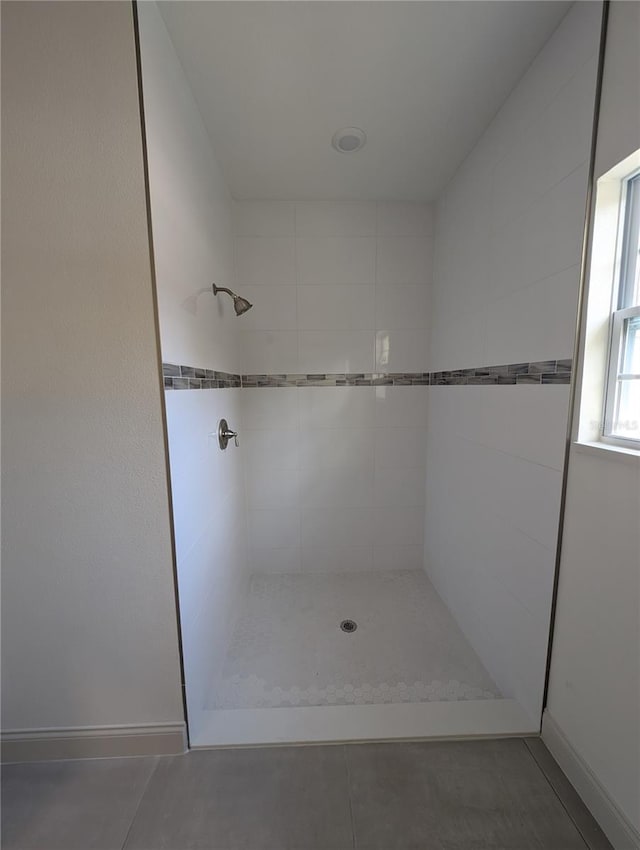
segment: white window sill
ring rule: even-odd
[[[572,445],[573,450],[579,453],[602,457],[608,457],[613,460],[617,460],[627,463],[636,463],[640,464],[640,450],[631,449],[598,441],[574,441]]]

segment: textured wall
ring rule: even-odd
[[[2,687],[4,728],[23,729],[182,721],[182,714],[161,403],[148,245],[132,14],[130,5],[121,3],[25,3],[5,4],[2,9],[3,339],[3,466]]]

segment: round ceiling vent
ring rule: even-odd
[[[366,135],[364,131],[358,128],[352,127],[347,127],[336,131],[332,138],[332,145],[338,152],[345,153],[351,153],[360,150],[364,145],[366,141]]]

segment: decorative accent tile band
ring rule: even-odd
[[[255,387],[383,386],[474,385],[514,385],[569,384],[571,380],[572,359],[563,359],[509,364],[448,371],[430,372],[372,373],[330,373],[304,374],[298,373],[241,375],[167,363],[163,363],[164,389],[205,389]]]
[[[430,373],[415,372],[405,373],[329,373],[307,374],[264,374],[242,375],[242,387],[273,387],[338,386],[421,385],[430,385]]]
[[[165,390],[172,389],[203,389],[236,388],[241,387],[241,376],[236,374],[216,371],[209,369],[204,369],[188,366],[163,363],[163,377]]]
[[[431,372],[430,381],[431,385],[474,385],[569,384],[571,380],[572,364],[572,359],[553,360],[517,363],[449,371]]]

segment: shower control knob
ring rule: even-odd
[[[238,433],[230,429],[225,418],[219,421],[218,430],[218,437],[219,445],[222,450],[226,449],[230,439],[233,439],[236,447],[239,447]]]

